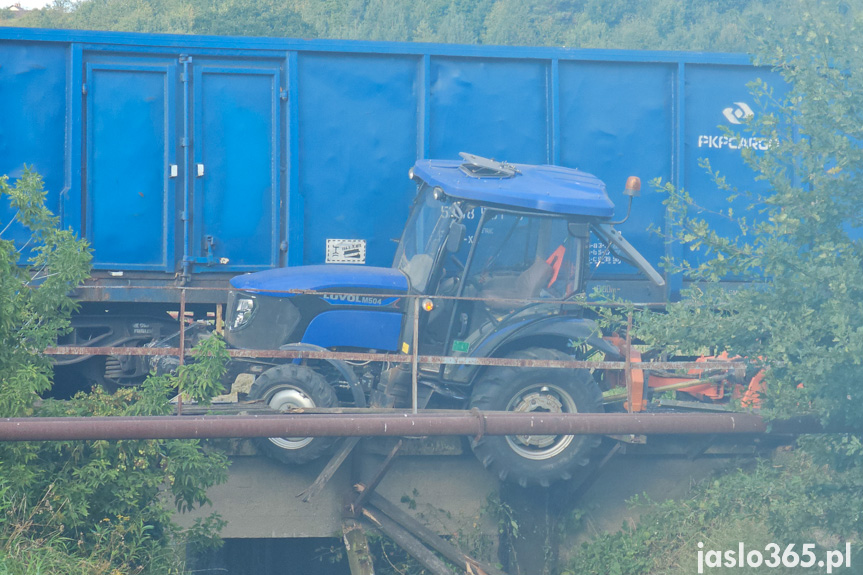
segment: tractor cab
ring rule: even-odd
[[[471,355],[479,344],[493,345],[484,337],[513,323],[524,324],[529,318],[540,315],[579,314],[578,307],[560,305],[583,291],[588,272],[588,251],[591,234],[598,236],[621,258],[642,270],[654,282],[662,286],[663,278],[609,225],[615,211],[602,181],[585,172],[554,166],[514,165],[462,153],[463,161],[419,161],[410,171],[410,177],[417,182],[418,192],[393,263],[408,279],[410,294],[428,295],[420,317],[420,353],[427,355]],[[446,374],[461,374],[454,380],[466,382],[472,370],[447,367]],[[412,321],[406,321],[402,347],[410,346]],[[638,179],[631,179],[627,189],[630,196],[638,194]]]

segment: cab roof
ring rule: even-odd
[[[615,206],[608,197],[604,182],[591,174],[576,169],[546,165],[509,164],[462,153],[464,161],[452,160],[418,160],[413,169],[413,176],[421,179],[431,186],[443,188],[445,195],[474,202],[567,215],[579,215],[607,219],[613,218]]]

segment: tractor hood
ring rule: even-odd
[[[407,277],[397,269],[354,265],[347,264],[343,265],[331,264],[279,268],[235,277],[229,282],[236,290],[251,291],[264,295],[287,297],[293,295],[285,292],[293,290],[337,291],[345,290],[357,293],[370,292],[405,293],[409,290]]]

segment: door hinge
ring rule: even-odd
[[[83,83],[82,86],[82,93],[83,95],[87,95],[88,91],[88,88],[86,83]]]
[[[280,89],[280,97],[281,101],[286,102],[288,101],[289,97],[287,90],[283,89]]]

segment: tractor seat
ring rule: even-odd
[[[508,286],[497,286],[492,289],[484,289],[479,292],[479,297],[494,299],[534,299],[538,297],[542,289],[548,285],[553,273],[553,267],[544,260],[537,260],[517,277],[515,281]],[[485,301],[485,305],[491,310],[504,312],[521,306],[513,302],[499,301]]]

